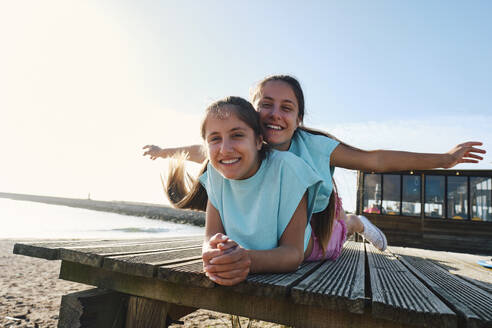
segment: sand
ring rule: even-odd
[[[0,327],[57,327],[59,310],[62,295],[93,288],[89,286],[58,279],[61,261],[51,261],[13,254],[14,240],[0,240]],[[170,327],[231,327],[231,315],[203,310],[199,310],[183,318],[184,325],[175,324]],[[252,327],[280,327],[279,325],[254,320]],[[246,327],[248,323],[248,318],[240,318],[242,327]]]
[[[62,295],[91,288],[91,287],[58,279],[61,261],[51,261],[12,254],[14,241],[8,240],[0,240],[0,327],[57,327],[59,307]]]

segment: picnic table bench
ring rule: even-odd
[[[277,274],[250,274],[245,282],[232,287],[218,286],[205,276],[202,269],[201,252],[202,236],[158,239],[116,240],[76,240],[24,242],[15,244],[14,253],[51,260],[62,260],[59,278],[98,287],[94,289],[63,296],[58,327],[166,327],[170,322],[195,309],[200,308],[298,327],[492,327],[492,271],[466,261],[459,254],[394,247],[382,253],[367,243],[347,241],[340,258],[334,261],[303,263],[296,272]]]

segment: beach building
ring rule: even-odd
[[[403,246],[485,254],[492,254],[492,170],[423,170],[385,173],[358,172],[357,207],[357,213],[366,216],[386,233],[390,245]]]

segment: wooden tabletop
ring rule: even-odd
[[[280,274],[250,274],[245,282],[233,287],[218,286],[205,276],[202,269],[201,252],[202,236],[157,239],[109,240],[71,240],[24,242],[15,244],[13,253],[52,260],[62,260],[60,278],[105,288],[133,295],[167,302],[212,310],[295,326],[316,327],[347,327],[492,327],[492,270],[477,265],[477,259],[490,260],[490,257],[407,248],[393,247],[382,253],[369,244],[350,241],[346,242],[341,257],[335,261],[303,263],[296,272]]]

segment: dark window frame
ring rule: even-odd
[[[367,214],[371,214],[382,215],[380,212],[379,214],[375,213],[368,213],[364,212],[364,208],[363,210],[365,199],[365,194],[366,178],[367,176],[372,174],[379,175],[380,179],[381,191],[381,197],[380,202],[378,206],[381,213],[382,205],[382,201],[383,189],[382,183],[383,185],[383,178],[382,178],[384,174],[382,173],[364,173],[363,176],[362,195],[362,207],[361,212]]]
[[[492,179],[492,170],[416,170],[414,171],[406,171],[382,173],[370,172],[361,172],[363,175],[361,201],[359,210],[361,214],[364,214],[363,209],[363,205],[365,200],[364,191],[366,179],[366,176],[370,174],[376,174],[380,175],[381,191],[381,197],[379,206],[382,210],[382,203],[384,199],[383,194],[384,192],[383,187],[384,175],[400,175],[400,216],[411,218],[420,218],[423,220],[453,220],[449,217],[448,208],[448,178],[454,176],[462,176],[466,177],[467,189],[467,199],[468,203],[467,210],[467,217],[464,221],[476,224],[492,224],[492,221],[475,221],[471,220],[472,216],[471,189],[471,177],[488,178]],[[444,217],[440,218],[437,218],[425,216],[425,179],[426,175],[444,176],[445,180],[444,187]],[[411,175],[420,176],[421,189],[420,196],[422,208],[420,216],[403,215],[402,211],[403,195],[403,175]],[[392,215],[372,213],[365,213],[367,214],[392,217],[397,215]],[[490,198],[492,201],[492,187],[490,193]]]
[[[424,182],[423,191],[424,189],[422,200],[423,198],[423,202],[422,202],[424,210],[423,211],[423,218],[428,219],[437,220],[441,220],[448,219],[447,214],[447,176],[440,174],[423,174],[423,184]],[[444,179],[444,184],[443,205],[443,216],[441,217],[437,217],[427,216],[425,212],[425,208],[427,192],[426,190],[427,182],[427,177],[430,177],[428,176],[435,177],[441,177],[441,175]]]
[[[402,174],[398,173],[377,173],[381,175],[381,212],[383,208],[384,194],[384,178],[386,175],[399,176],[400,183],[399,194],[400,192],[399,199],[399,210],[397,214],[380,214],[382,215],[401,216],[402,216]]]
[[[492,176],[476,175],[470,175],[469,178],[469,200],[470,212],[469,216],[470,216],[470,221],[472,221],[471,219],[473,217],[472,214],[471,192],[471,178],[485,178],[490,179],[492,180]],[[492,187],[490,190],[490,198],[491,202],[490,206],[492,207]],[[488,222],[492,223],[492,221],[473,221],[474,222]],[[491,182],[491,188],[492,186],[492,181]]]
[[[408,172],[410,173],[404,173],[400,174],[401,178],[401,182],[400,187],[401,185],[400,200],[400,216],[408,217],[413,218],[421,218],[422,212],[422,208],[421,208],[421,212],[417,215],[415,215],[403,214],[403,177],[406,176],[416,176],[420,178],[420,189],[419,187],[420,201],[421,207],[422,207],[422,194],[421,190],[422,186],[422,175],[420,174],[416,174],[412,171]]]
[[[447,210],[448,208],[448,194],[447,192],[449,188],[448,189],[449,178],[454,177],[464,177],[466,178],[467,188],[466,186],[467,192],[467,218],[463,220],[468,222],[471,221],[470,212],[470,184],[470,175],[464,176],[460,174],[456,174],[454,175],[447,175],[446,178],[446,186],[445,190],[446,190],[445,198],[446,212],[447,216],[444,218],[449,220],[453,220],[453,218],[449,216],[449,214]]]

